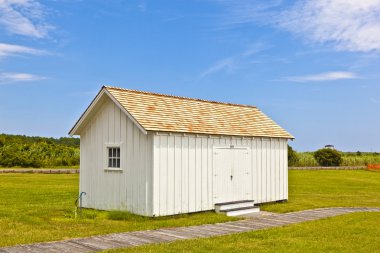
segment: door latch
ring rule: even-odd
[[[233,175],[231,175],[230,177],[231,181],[233,179]]]

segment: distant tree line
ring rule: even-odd
[[[80,154],[79,147],[79,138],[70,138],[64,137],[56,139],[55,138],[35,137],[31,137],[20,135],[14,135],[0,134],[0,167],[31,167],[35,168],[46,167],[74,166],[78,166]]]
[[[302,167],[325,166],[366,166],[370,164],[380,164],[380,154],[375,152],[343,152],[333,149],[326,148],[320,149],[314,152],[296,152],[292,147],[288,145],[288,165],[292,167]]]

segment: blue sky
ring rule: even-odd
[[[285,1],[277,0],[194,0],[160,1],[140,0],[128,1],[114,0],[104,1],[96,0],[86,1],[72,0],[50,1],[22,0],[0,0],[0,132],[6,133],[60,137],[65,136],[103,84],[128,88],[192,97],[237,103],[256,105],[295,136],[296,140],[290,143],[298,151],[315,150],[327,144],[332,144],[343,151],[380,151],[380,14],[380,0],[308,0]]]

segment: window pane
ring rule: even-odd
[[[108,168],[120,168],[121,166],[121,161],[120,157],[121,153],[120,147],[108,147]]]

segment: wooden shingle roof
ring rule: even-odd
[[[266,137],[275,137],[293,139],[294,137],[267,116],[257,108],[253,106],[242,105],[210,101],[147,92],[104,86],[104,87],[137,122],[147,131],[157,131],[219,135],[245,136]]]

